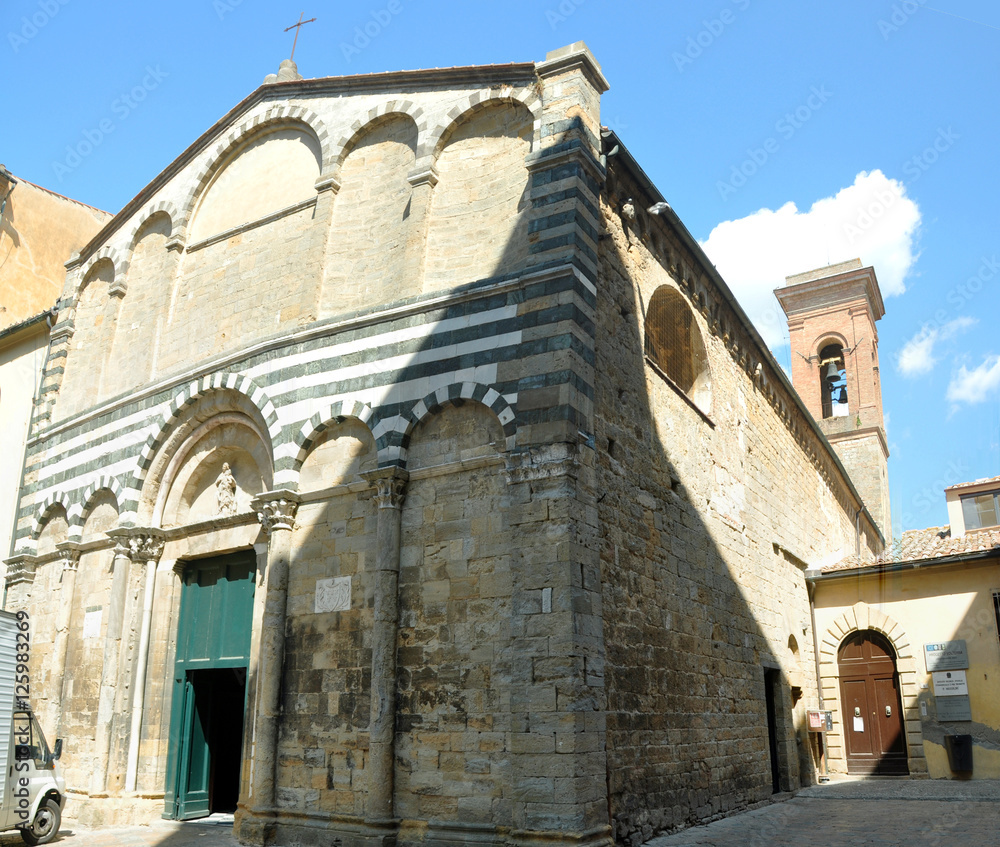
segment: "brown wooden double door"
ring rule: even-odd
[[[893,649],[885,637],[870,630],[853,633],[842,643],[838,656],[839,672],[848,772],[855,774],[908,775],[906,745],[898,673]]]

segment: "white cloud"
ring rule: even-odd
[[[906,196],[904,185],[877,170],[858,173],[853,184],[828,197],[815,201],[808,211],[800,212],[792,201],[775,210],[763,208],[746,217],[717,225],[702,246],[770,346],[781,346],[787,321],[771,291],[782,286],[787,276],[855,258],[875,267],[883,296],[899,295],[905,291],[905,278],[917,257],[914,242],[921,218],[917,204]]]
[[[934,355],[934,348],[937,343],[951,338],[957,333],[977,323],[976,319],[968,317],[959,317],[939,327],[929,324],[925,325],[909,340],[904,345],[898,356],[897,368],[905,377],[913,377],[930,372],[938,360]]]
[[[955,404],[962,403],[976,404],[984,401],[991,392],[1000,386],[1000,356],[992,355],[986,357],[982,364],[970,371],[963,365],[952,378],[947,390],[947,399]]]

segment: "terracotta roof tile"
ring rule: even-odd
[[[936,559],[995,550],[1000,554],[1000,527],[967,532],[963,537],[952,537],[949,525],[904,532],[901,538],[887,549],[876,559],[871,558],[865,559],[852,555],[822,569],[824,573],[870,567],[880,564],[893,564]]]
[[[991,478],[983,478],[968,482],[961,483],[947,487],[944,491],[950,491],[995,482],[1000,484],[1000,476],[996,476]]]

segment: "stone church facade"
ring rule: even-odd
[[[806,568],[883,548],[883,538],[837,456],[711,263],[616,136],[600,125],[601,69],[582,43],[532,63],[306,80],[287,65],[192,144],[70,261],[27,454],[14,557],[8,560],[6,607],[32,615],[32,693],[46,731],[64,737],[70,814],[85,822],[194,817],[235,807],[237,835],[247,843],[438,844],[639,844],[656,833],[746,807],[811,780],[817,751],[802,724],[817,694]]]

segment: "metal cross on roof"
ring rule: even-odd
[[[300,14],[299,22],[283,30],[287,32],[292,29],[296,30],[290,59],[294,61],[294,53],[297,42],[297,38],[299,33],[299,29],[302,25],[316,21],[315,17],[305,21],[301,20],[305,13],[304,12]]]

